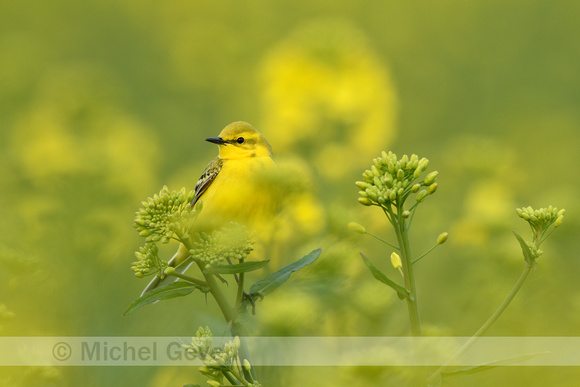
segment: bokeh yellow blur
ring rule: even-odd
[[[449,242],[421,261],[417,271],[419,305],[426,334],[465,336],[472,334],[503,299],[519,274],[524,261],[511,229],[526,235],[528,226],[515,215],[515,207],[552,205],[567,209],[565,224],[545,243],[538,267],[512,305],[488,335],[580,336],[580,297],[578,252],[580,172],[576,156],[580,137],[580,4],[575,0],[510,2],[495,0],[480,2],[350,2],[293,0],[214,3],[179,0],[163,2],[5,0],[0,7],[0,336],[192,336],[200,325],[209,325],[217,333],[225,330],[217,307],[199,294],[147,306],[124,318],[122,314],[148,281],[135,278],[129,267],[141,242],[131,224],[141,201],[167,184],[171,189],[191,188],[217,149],[204,141],[235,120],[249,121],[269,139],[283,177],[277,186],[287,203],[277,218],[268,258],[277,265],[289,263],[318,247],[323,249],[322,257],[260,303],[248,327],[251,334],[267,336],[397,336],[410,334],[406,307],[391,290],[373,279],[358,254],[362,251],[393,279],[399,274],[390,265],[391,250],[370,237],[354,233],[345,226],[353,220],[385,239],[395,239],[381,210],[359,206],[354,183],[382,150],[426,156],[438,174],[439,191],[419,208],[411,233],[412,252],[419,254],[432,246],[440,232],[449,231]],[[195,369],[163,367],[0,368],[0,386],[87,386],[120,385],[161,386],[206,382]],[[315,385],[328,386],[405,385],[412,370],[393,368],[291,368],[260,370],[271,386]],[[578,368],[544,368],[508,367],[451,379],[445,386],[488,386],[491,379],[500,386],[575,386],[580,376]]]

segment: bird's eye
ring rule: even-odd
[[[245,139],[243,137],[239,137],[238,139],[237,137],[237,143],[240,144],[244,143]]]

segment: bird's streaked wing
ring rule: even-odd
[[[192,206],[196,204],[199,199],[215,179],[218,175],[221,170],[223,164],[223,160],[216,156],[206,167],[203,173],[199,179],[196,184],[195,191],[195,196],[191,203]]]

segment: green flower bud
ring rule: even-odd
[[[428,188],[427,194],[428,193],[430,195],[434,193],[437,189],[438,185],[437,183],[435,183],[431,184]]]
[[[366,228],[363,226],[355,222],[349,222],[348,224],[348,228],[353,231],[359,233],[363,234],[366,233]]]
[[[399,188],[397,191],[397,196],[401,197],[404,193],[404,188]]]
[[[392,190],[391,191],[390,189],[389,198],[391,201],[395,201],[397,196],[396,191]]]
[[[170,275],[174,273],[175,272],[175,268],[171,266],[168,266],[164,271],[164,272],[166,275]]]
[[[144,237],[150,236],[152,233],[152,231],[148,229],[145,229],[139,232],[139,236]]]
[[[377,168],[373,165],[372,167],[371,165],[371,170],[374,176],[377,177],[381,175]]]
[[[439,235],[437,239],[437,244],[440,245],[446,242],[448,238],[448,234],[449,233],[445,232]]]
[[[363,205],[367,206],[371,206],[372,204],[371,200],[368,198],[359,197],[357,201]]]
[[[435,171],[430,173],[425,177],[424,184],[427,186],[431,185],[435,180],[438,173],[439,172]]]
[[[240,348],[241,342],[239,337],[237,336],[235,336],[233,340],[233,344],[235,348]]]
[[[409,218],[411,213],[409,212],[411,211],[405,210],[402,214],[403,218]]]
[[[417,194],[416,201],[418,202],[422,202],[428,194],[426,190],[422,190]]]
[[[243,362],[243,366],[244,370],[249,372],[251,370],[251,366],[250,362],[246,359],[244,359]]]
[[[558,211],[557,214],[558,217],[563,215],[564,214],[566,210],[564,209],[562,209]]]
[[[554,224],[555,227],[559,227],[561,224],[563,220],[563,215],[559,215],[555,221]]]
[[[369,184],[365,182],[359,181],[355,182],[355,183],[359,189],[363,190],[369,187]]]
[[[420,167],[418,166],[415,170],[413,174],[413,178],[415,179],[419,178],[420,175],[422,171]]]
[[[397,174],[397,180],[402,181],[404,178],[404,171],[402,169],[398,169]]]
[[[411,189],[412,194],[413,193],[417,193],[421,187],[421,185],[417,183],[418,184],[413,185]]]

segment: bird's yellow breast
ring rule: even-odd
[[[203,208],[198,220],[205,226],[209,224],[211,228],[217,228],[229,222],[236,222],[244,225],[253,230],[259,231],[267,225],[275,211],[276,205],[272,190],[265,175],[276,167],[271,157],[248,157],[246,158],[224,160],[219,173],[200,199],[203,203]]]

